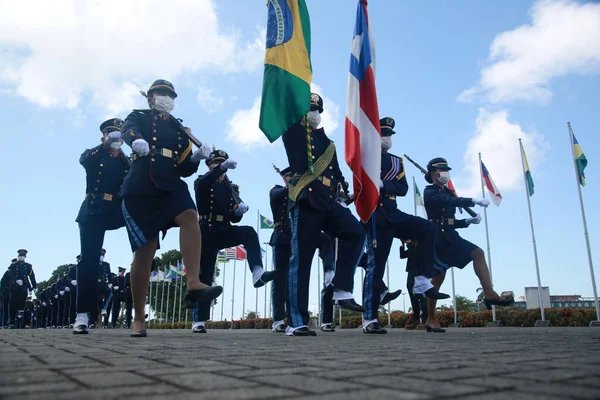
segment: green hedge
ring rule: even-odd
[[[595,309],[589,309],[553,308],[544,310],[546,318],[554,327],[581,326],[588,326],[591,321],[596,320]],[[541,319],[540,309],[520,310],[505,309],[498,307],[496,311],[497,319],[503,326],[514,327],[532,327],[536,321]],[[207,323],[207,329],[270,329],[272,325],[272,319],[266,318],[232,321],[216,321]],[[488,322],[492,321],[492,312],[487,311],[475,312],[458,311],[458,322],[461,327],[485,327]],[[403,328],[413,315],[395,311],[391,315],[391,325],[395,328]],[[362,320],[361,315],[342,317],[341,328],[357,328],[361,326]],[[151,324],[150,329],[178,329],[191,328],[191,322],[186,323],[173,323]],[[454,321],[454,312],[446,310],[435,313],[442,327],[446,327]],[[379,323],[385,327],[388,323],[388,315],[379,315]],[[338,321],[334,322],[337,326]]]

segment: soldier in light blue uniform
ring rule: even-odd
[[[184,127],[178,119],[171,115],[177,95],[171,83],[162,79],[154,82],[148,91],[147,98],[150,109],[135,110],[126,118],[121,131],[123,140],[133,149],[133,164],[120,192],[123,199],[122,206],[134,258],[131,268],[131,287],[135,313],[131,337],[145,337],[145,302],[153,258],[159,246],[159,233],[176,226],[180,227],[180,248],[187,271],[187,290],[184,301],[186,308],[194,308],[198,300],[209,301],[220,295],[222,291],[221,286],[209,287],[199,281],[199,274],[201,237],[196,208],[186,184],[181,178],[192,176],[197,170],[200,160],[208,158],[211,147],[204,143],[199,150],[192,152],[192,143],[188,135],[189,129]]]
[[[439,235],[437,239],[436,250],[437,259],[436,266],[439,274],[431,281],[438,289],[444,281],[446,270],[451,267],[463,268],[472,261],[475,272],[479,279],[485,295],[484,303],[489,310],[492,305],[507,306],[514,302],[514,297],[503,297],[497,294],[493,289],[488,268],[483,250],[460,236],[456,229],[465,228],[472,224],[478,224],[482,221],[480,216],[460,220],[455,218],[456,207],[471,207],[475,205],[487,207],[490,201],[484,198],[478,199],[457,197],[455,193],[446,186],[450,179],[449,172],[451,170],[445,158],[438,157],[431,160],[427,166],[428,174],[424,177],[430,185],[425,188],[423,195],[426,212],[430,221],[437,225]],[[425,325],[428,332],[443,332],[435,316],[436,304],[435,299],[428,299],[428,319]]]

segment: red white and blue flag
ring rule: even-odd
[[[353,173],[353,177],[356,211],[363,222],[368,221],[378,203],[381,166],[381,134],[375,82],[375,46],[369,23],[367,9],[367,0],[359,0],[351,52],[347,95],[345,129],[345,159]]]
[[[502,200],[502,196],[499,190],[488,171],[483,162],[481,162],[481,166],[482,176],[484,181],[487,188],[490,193],[491,200],[494,205],[499,206]]]

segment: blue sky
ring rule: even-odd
[[[497,290],[513,290],[517,296],[524,295],[524,287],[537,285],[517,138],[523,138],[536,186],[532,203],[542,282],[554,294],[592,294],[566,122],[570,121],[590,164],[586,170],[588,186],[583,188],[592,252],[598,249],[600,214],[594,200],[599,196],[599,143],[600,43],[600,5],[589,2],[551,1],[417,2],[370,1],[369,12],[377,50],[376,78],[380,115],[396,118],[396,132],[391,153],[407,154],[424,165],[435,156],[445,156],[453,167],[452,176],[460,195],[480,195],[477,155],[479,151],[504,197],[501,206],[488,208],[494,283]],[[164,78],[173,82],[179,95],[173,114],[183,119],[197,137],[229,152],[239,168],[229,173],[250,209],[242,222],[256,227],[257,211],[270,217],[268,190],[280,181],[270,165],[286,166],[285,153],[280,141],[270,145],[257,128],[267,8],[262,1],[173,1],[168,4],[149,1],[131,2],[124,6],[117,2],[62,1],[25,12],[26,5],[0,0],[0,113],[4,154],[0,161],[4,194],[0,199],[3,226],[0,243],[0,257],[8,265],[20,247],[26,248],[39,280],[47,279],[57,265],[73,262],[79,251],[79,235],[75,219],[85,192],[84,170],[77,161],[83,151],[100,143],[99,124],[108,117],[126,117],[129,110],[146,106],[138,90],[146,90],[153,79]],[[311,15],[313,82],[326,101],[323,125],[342,153],[348,63],[357,1],[341,0],[306,0]],[[129,265],[132,258],[125,229],[108,233],[104,246],[113,268]],[[456,272],[456,293],[475,299],[478,283],[471,266]],[[406,276],[395,242],[390,259],[391,288],[405,288]],[[486,249],[484,224],[461,231],[464,237]],[[242,265],[238,263],[234,317],[242,315]],[[227,319],[231,317],[231,269],[228,265],[224,299]],[[426,184],[418,171],[406,162],[408,179],[415,177],[421,192]],[[161,249],[178,248],[178,232],[170,231]],[[410,195],[399,201],[399,208],[412,213],[414,201]],[[314,267],[310,303],[317,304],[316,271]],[[255,292],[248,285],[246,310],[253,308]],[[356,293],[360,298],[360,273],[356,273]],[[262,231],[261,242],[268,241],[270,231]],[[396,300],[391,308],[402,309],[402,300]],[[263,305],[264,291],[259,291],[259,302]],[[350,179],[349,169],[343,164],[345,176]],[[177,24],[165,24],[164,15]]]

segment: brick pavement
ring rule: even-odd
[[[210,331],[206,334],[193,334],[188,330],[149,330],[149,338],[130,338],[126,330],[92,330],[90,335],[76,336],[69,330],[0,330],[0,398],[36,399],[262,399],[273,398],[300,399],[492,399],[600,399],[600,328],[459,328],[440,334],[394,329],[384,336],[367,336],[356,330],[342,330],[329,334],[321,333],[316,337],[296,338],[261,330]]]

